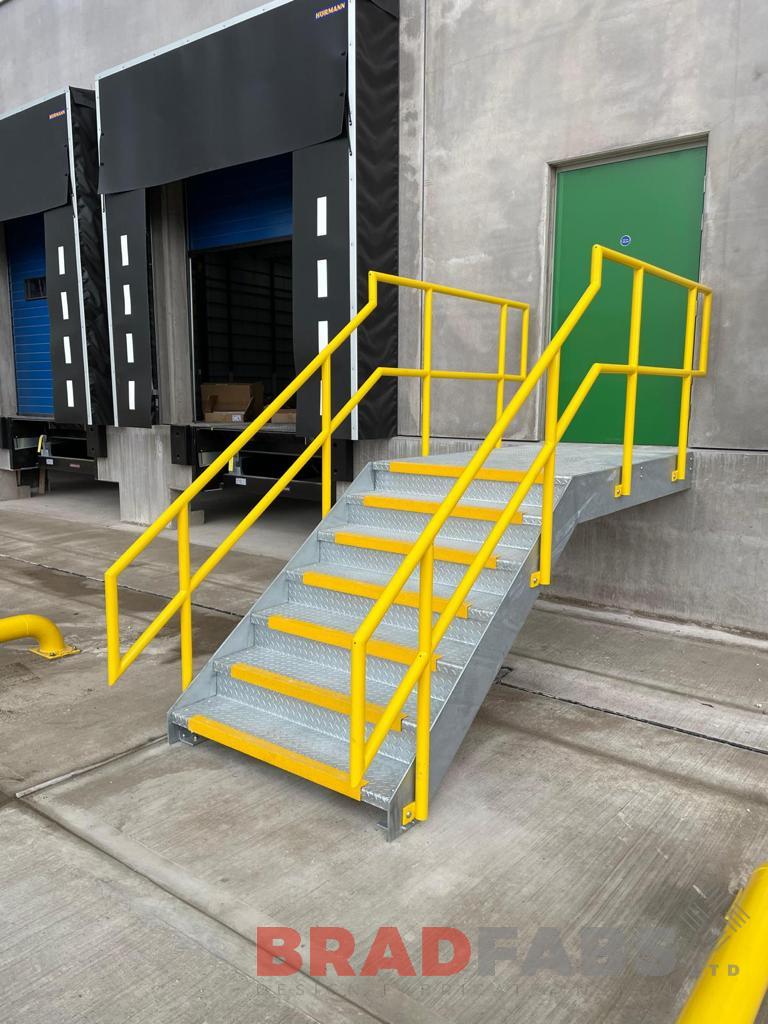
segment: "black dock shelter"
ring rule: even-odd
[[[15,368],[16,410],[5,409],[0,446],[13,447],[13,438],[30,430],[16,425],[33,420],[51,425],[74,425],[83,434],[112,422],[113,411],[98,184],[95,96],[92,91],[69,88],[0,118],[0,229],[3,233],[9,283],[9,321],[0,323],[0,344],[10,347],[13,358],[3,362]]]
[[[97,76],[100,171],[109,304],[115,424],[148,428],[160,421],[158,372],[163,372],[155,343],[149,203],[151,189],[176,182],[184,182],[194,420],[173,429],[205,430],[201,395],[218,383],[253,386],[268,402],[366,302],[368,269],[398,272],[399,9],[397,0],[277,0],[190,38]],[[379,312],[333,357],[334,407],[338,408],[377,365],[397,365],[397,298],[394,289],[382,289]],[[396,430],[396,385],[383,381],[338,434],[350,440],[391,436]],[[319,379],[298,395],[295,426],[281,428],[311,438],[319,428]]]

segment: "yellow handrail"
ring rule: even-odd
[[[356,632],[351,648],[350,784],[353,788],[361,784],[366,770],[418,681],[417,707],[429,707],[431,656],[539,474],[543,472],[542,521],[538,571],[532,574],[531,586],[548,585],[551,580],[552,542],[556,448],[597,378],[603,373],[627,375],[628,379],[621,481],[616,490],[617,497],[631,493],[631,471],[634,436],[636,384],[630,387],[631,378],[643,375],[682,377],[678,456],[671,480],[684,480],[692,377],[705,375],[707,368],[712,290],[706,286],[597,244],[593,247],[589,285],[472,458]],[[419,642],[419,651],[369,737],[365,739],[366,648],[370,638],[414,571],[420,566],[420,617],[432,619],[431,566],[436,536],[545,372],[547,376],[544,443],[506,508],[480,548],[434,626],[428,647]],[[630,351],[628,364],[593,364],[563,413],[558,417],[560,352],[567,339],[602,286],[603,259],[629,266],[634,273],[630,336]],[[646,273],[688,289],[684,353],[682,369],[639,365],[639,342],[643,281]],[[415,803],[406,810],[406,820],[425,820],[428,814],[429,744],[429,715],[417,715]],[[700,292],[703,296],[699,367],[693,368],[697,299]]]
[[[182,688],[186,688],[192,680],[192,594],[315,454],[322,449],[322,511],[325,516],[331,507],[332,473],[332,434],[382,377],[414,377],[422,379],[422,424],[425,434],[424,451],[429,452],[431,378],[497,382],[497,417],[501,413],[504,383],[522,381],[526,374],[530,307],[528,303],[388,274],[369,272],[369,300],[358,313],[288,385],[146,530],[139,536],[105,573],[108,685],[113,685],[178,611],[181,617],[180,632]],[[505,362],[500,357],[496,373],[392,367],[378,367],[335,415],[331,416],[331,356],[377,308],[379,283],[424,291],[424,363],[431,366],[432,295],[439,294],[500,307],[499,345],[506,345],[508,308],[518,309],[522,314],[520,371],[516,374],[505,373]],[[193,500],[319,369],[321,373],[321,431],[238,525],[227,536],[195,572],[191,571],[188,510]],[[179,588],[176,594],[122,655],[121,651],[119,619],[118,576],[176,519],[177,523]]]
[[[709,287],[597,244],[592,250],[589,284],[530,372],[526,372],[530,308],[527,303],[371,271],[368,302],[353,319],[166,511],[139,537],[105,574],[109,681],[111,686],[178,611],[181,617],[182,688],[192,680],[191,594],[318,450],[322,450],[322,500],[324,516],[331,506],[331,440],[333,433],[382,377],[414,377],[422,381],[422,454],[429,455],[431,426],[431,383],[433,379],[496,381],[496,421],[356,632],[351,645],[349,781],[351,791],[361,788],[365,772],[417,684],[415,800],[406,811],[405,820],[427,819],[429,790],[430,664],[438,644],[535,481],[543,480],[539,568],[531,576],[531,586],[549,585],[551,577],[556,452],[558,444],[597,379],[603,374],[622,374],[627,377],[621,474],[615,497],[630,495],[638,376],[673,376],[682,379],[677,459],[671,480],[684,480],[692,379],[707,372],[712,293]],[[190,564],[188,507],[193,499],[207,485],[318,369],[321,373],[321,432],[193,574]],[[544,443],[439,617],[433,622],[432,588],[435,538],[491,453],[500,444],[510,424],[546,373]],[[331,406],[331,356],[377,308],[379,283],[424,291],[422,366],[417,368],[378,367],[334,415]],[[628,360],[626,364],[594,363],[562,413],[558,411],[561,348],[601,288],[603,260],[627,266],[633,273]],[[419,650],[366,741],[366,651],[370,639],[411,575],[419,568]],[[174,519],[178,519],[179,591],[122,656],[120,649],[117,577]],[[496,372],[433,370],[432,365],[433,296],[437,293],[499,307],[498,363]],[[688,294],[682,367],[647,366],[640,363],[640,332],[645,274],[685,288]],[[521,311],[521,358],[519,374],[505,373],[509,308]],[[693,367],[698,296],[703,296],[698,367]],[[521,385],[504,409],[504,386],[508,380]]]

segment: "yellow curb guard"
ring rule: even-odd
[[[62,633],[52,621],[39,615],[18,615],[0,619],[0,643],[32,637],[38,641],[39,647],[30,649],[30,653],[38,655],[49,660],[57,659],[79,653],[79,650],[65,643]]]

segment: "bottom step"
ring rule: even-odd
[[[361,787],[350,787],[348,774],[321,762],[201,715],[194,715],[188,721],[187,728],[193,733],[229,747],[354,799],[360,800]]]
[[[311,726],[311,716],[303,723],[281,717],[256,706],[216,694],[172,711],[169,720],[171,724],[270,764],[342,794],[380,808],[387,807],[408,769],[410,761],[401,760],[379,751],[365,774],[365,781],[360,789],[352,790],[348,782],[349,745],[347,736],[333,736]]]

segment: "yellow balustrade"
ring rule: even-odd
[[[559,442],[600,375],[621,374],[627,378],[621,476],[615,492],[617,498],[631,494],[637,386],[639,376],[664,376],[682,379],[677,460],[671,480],[685,480],[692,378],[706,374],[713,293],[705,285],[596,244],[592,250],[589,285],[530,371],[526,370],[530,309],[527,303],[371,271],[368,301],[356,316],[289,385],[110,568],[105,575],[109,681],[112,685],[178,611],[181,616],[182,687],[188,686],[192,677],[191,594],[311,458],[321,450],[323,515],[330,511],[333,433],[382,377],[420,378],[422,403],[422,455],[429,455],[431,428],[431,383],[436,379],[496,382],[496,423],[468,462],[356,632],[351,643],[349,772],[344,791],[358,794],[365,773],[388,732],[399,725],[406,700],[417,686],[416,799],[404,811],[404,822],[426,819],[428,813],[430,673],[436,648],[454,618],[465,608],[465,599],[510,524],[519,519],[519,510],[533,483],[542,482],[542,520],[538,569],[531,575],[531,586],[549,585],[551,577],[556,455]],[[188,513],[190,503],[315,372],[321,371],[321,431],[283,475],[194,573],[190,567]],[[523,472],[513,496],[468,567],[453,595],[435,610],[432,583],[436,536],[473,481],[490,473],[483,467],[540,381],[547,377],[543,444],[528,470]],[[331,356],[377,308],[379,285],[395,286],[424,292],[422,366],[414,368],[378,367],[335,415],[331,406]],[[631,269],[633,280],[627,363],[597,363],[592,366],[562,413],[558,412],[561,349],[602,286],[602,272],[605,259]],[[119,576],[174,519],[178,521],[179,591],[123,655],[120,648],[118,605]],[[419,648],[386,708],[377,711],[377,720],[367,741],[366,654],[375,631],[417,567],[419,571]],[[499,309],[498,362],[496,372],[435,370],[432,366],[433,297],[439,295],[495,306]],[[688,297],[682,367],[645,366],[639,361],[644,280],[650,275],[686,289]],[[520,371],[516,374],[506,373],[506,346],[510,308],[521,313]],[[702,296],[698,367],[694,368],[697,312]],[[518,383],[513,399],[504,407],[505,383]]]

